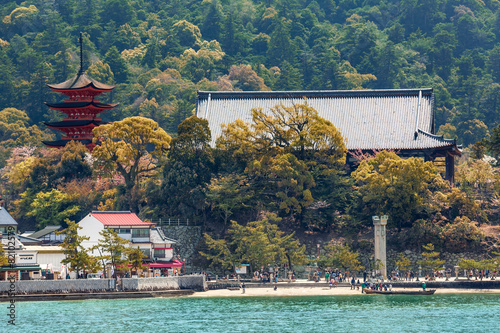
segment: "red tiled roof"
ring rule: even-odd
[[[136,214],[129,211],[94,211],[89,214],[101,222],[104,226],[146,226],[148,227],[154,225],[154,223],[145,222],[138,218]]]

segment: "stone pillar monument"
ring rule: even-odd
[[[375,262],[380,262],[380,267],[376,272],[383,276],[384,280],[387,279],[386,249],[386,226],[388,217],[385,215],[380,217],[376,216],[372,216],[374,226],[375,248]]]

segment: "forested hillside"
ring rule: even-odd
[[[500,41],[500,2],[496,0],[315,0],[47,0],[1,1],[0,13],[0,165],[2,169],[1,197],[24,229],[75,220],[93,209],[133,209],[144,218],[187,217],[199,223],[214,222],[224,232],[234,218],[246,222],[259,219],[261,212],[276,212],[289,229],[354,232],[370,224],[373,212],[393,215],[392,227],[412,229],[406,244],[417,247],[427,240],[450,251],[478,244],[485,238],[477,225],[497,222],[496,199],[499,187],[497,167],[480,159],[485,152],[496,157],[500,152]],[[193,116],[197,90],[304,90],[417,88],[432,87],[435,93],[436,131],[467,147],[484,140],[472,148],[471,159],[462,160],[456,175],[461,187],[453,188],[439,177],[439,171],[430,163],[401,160],[391,153],[382,153],[363,161],[354,175],[347,174],[341,165],[346,151],[337,151],[333,161],[320,154],[304,158],[269,146],[266,153],[249,146],[236,150],[214,151],[208,145],[210,134],[204,122]],[[158,165],[125,185],[122,172],[103,172],[101,156],[89,157],[83,147],[74,144],[61,151],[43,149],[39,141],[55,136],[43,123],[61,118],[43,103],[62,100],[45,85],[61,82],[76,74],[80,63],[78,38],[81,31],[84,37],[84,67],[93,79],[116,86],[112,93],[103,95],[102,101],[120,103],[114,110],[102,114],[107,122],[138,116],[152,119],[172,137],[167,159],[153,159]],[[404,177],[383,173],[395,164],[413,171]],[[385,181],[397,177],[400,183]]]
[[[192,113],[197,89],[214,90],[295,90],[412,88],[433,87],[436,95],[436,129],[466,145],[479,141],[499,122],[500,70],[500,2],[473,0],[404,1],[332,0],[306,1],[297,0],[263,1],[239,0],[186,1],[96,0],[41,0],[37,1],[3,1],[0,10],[0,77],[2,89],[0,108],[14,107],[26,112],[29,118],[28,125],[37,125],[43,120],[52,120],[56,115],[49,113],[43,103],[58,98],[50,93],[44,84],[63,81],[76,72],[78,65],[78,33],[85,32],[85,64],[90,75],[104,82],[119,85],[111,99],[122,104],[108,116],[109,121],[135,115],[153,117],[168,133],[175,133],[178,124]]]

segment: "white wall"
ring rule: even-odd
[[[55,270],[60,271],[62,264],[61,262],[65,257],[64,253],[60,252],[38,252],[38,264],[42,265],[51,264]]]
[[[77,224],[83,229],[78,230],[78,235],[83,236],[89,237],[89,239],[82,242],[82,246],[88,249],[98,244],[100,237],[101,237],[100,232],[104,229],[104,225],[99,221],[91,215],[88,215]],[[95,249],[91,254],[96,256],[100,254]]]

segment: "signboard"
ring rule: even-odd
[[[236,274],[247,274],[247,266],[248,268],[249,264],[242,264],[241,266],[237,267],[235,267],[235,270]]]
[[[16,255],[17,258],[16,263],[21,264],[37,264],[36,255],[35,253],[28,254],[30,253],[26,253],[24,254],[20,254]]]

